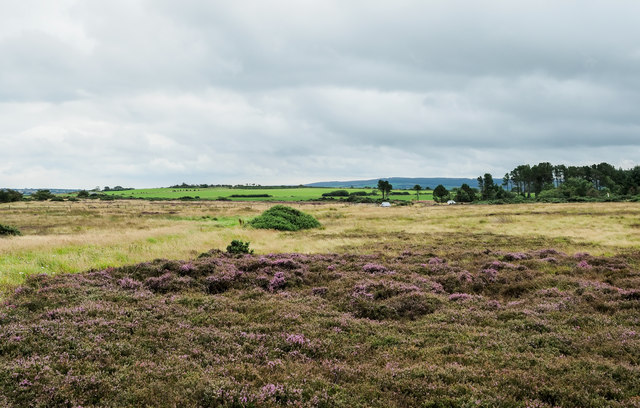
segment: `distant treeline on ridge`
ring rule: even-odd
[[[518,166],[504,175],[501,181],[496,182],[491,174],[487,173],[477,178],[479,196],[478,200],[512,200],[518,198],[534,198],[540,201],[559,201],[610,200],[627,199],[640,194],[640,165],[628,170],[617,168],[607,163],[579,166],[553,165],[548,162],[542,162],[536,165],[523,164]]]

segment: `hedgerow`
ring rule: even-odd
[[[319,228],[321,225],[318,220],[312,216],[290,207],[282,205],[275,205],[250,221],[248,222],[252,227],[262,229],[272,229],[288,231],[297,231],[303,229]]]

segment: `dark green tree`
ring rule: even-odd
[[[378,183],[378,187],[377,187],[382,193],[382,199],[384,200],[386,196],[387,200],[392,189],[392,186],[388,181],[384,180],[379,180]]]
[[[47,189],[45,190],[39,190],[35,193],[31,195],[32,198],[39,201],[43,201],[48,200],[53,198],[55,196],[50,192],[51,191]]]
[[[17,191],[10,189],[0,189],[0,203],[3,203],[21,201],[23,198],[23,194]]]
[[[441,203],[446,201],[449,195],[449,191],[441,184],[440,183],[433,191],[433,197],[435,202],[437,202]]]

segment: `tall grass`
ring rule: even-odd
[[[624,248],[639,248],[640,234],[635,226],[640,215],[640,208],[632,203],[598,203],[483,206],[446,206],[416,205],[409,207],[380,208],[373,205],[327,204],[317,205],[293,205],[319,219],[324,229],[298,232],[281,232],[248,228],[245,223],[272,206],[267,203],[178,202],[119,201],[111,202],[81,201],[77,202],[12,203],[0,205],[0,223],[16,226],[24,236],[0,239],[0,287],[5,288],[21,283],[29,274],[45,272],[49,274],[66,273],[146,261],[161,257],[187,259],[212,248],[223,249],[234,239],[250,241],[257,253],[284,252],[319,253],[354,251],[369,253],[375,251],[379,242],[429,245],[434,242],[472,249],[511,245],[513,250],[520,250],[518,240],[503,240],[499,237],[526,238],[528,243],[538,240],[539,245],[550,243],[569,252],[613,253]],[[492,222],[497,219],[510,222]]]

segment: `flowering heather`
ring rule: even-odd
[[[585,252],[576,252],[573,256],[574,258],[579,259],[589,258],[591,256],[589,253]]]
[[[548,249],[543,249],[531,252],[532,256],[540,258],[546,258],[552,256],[559,255],[565,258],[566,254],[565,253],[552,248],[546,248]]]
[[[469,283],[473,281],[473,275],[467,271],[466,270],[461,272],[457,274],[457,280],[461,282],[462,283]]]
[[[428,265],[441,265],[445,263],[446,262],[442,259],[437,257],[433,257],[428,260]]]
[[[489,269],[483,269],[482,271],[482,275],[490,282],[495,282],[499,273],[498,270],[491,268],[487,268]]]
[[[124,277],[124,278],[118,280],[118,285],[124,289],[129,289],[134,290],[139,288],[142,284],[142,283],[136,280],[132,279],[128,277]]]
[[[269,282],[269,291],[273,292],[277,290],[285,287],[287,282],[285,276],[283,272],[277,272],[274,276]]]
[[[299,334],[291,334],[286,337],[286,342],[292,345],[300,345],[300,346],[304,345],[307,341],[304,336],[305,335]]]
[[[585,260],[583,260],[579,262],[578,263],[576,266],[581,269],[590,269],[593,267]]]
[[[316,287],[312,288],[312,294],[318,296],[323,296],[328,292],[328,288],[326,287]]]
[[[492,406],[501,407],[606,406],[635,406],[640,390],[635,367],[639,357],[638,315],[640,254],[629,251],[620,256],[587,258],[592,268],[576,272],[577,259],[558,252],[555,265],[538,262],[541,253],[527,252],[526,269],[496,259],[499,251],[446,252],[447,262],[423,265],[435,249],[399,246],[393,250],[402,256],[339,254],[317,255],[291,254],[248,255],[236,258],[217,251],[187,262],[158,260],[142,264],[72,275],[34,276],[0,302],[0,407],[197,406],[205,407],[320,406]],[[362,265],[371,265],[392,273],[369,272]]]
[[[184,274],[191,272],[194,268],[192,263],[188,262],[189,263],[185,263],[180,266],[179,271]]]
[[[454,293],[450,295],[449,295],[448,299],[451,301],[465,301],[472,300],[473,296],[469,294],[465,293]]]
[[[503,258],[508,261],[524,260],[532,258],[530,257],[532,256],[526,253],[518,252],[513,252],[511,253],[507,253],[503,255]]]
[[[388,272],[388,269],[382,265],[373,263],[368,263],[363,266],[363,271],[367,273],[373,274],[380,273],[384,273]]]

